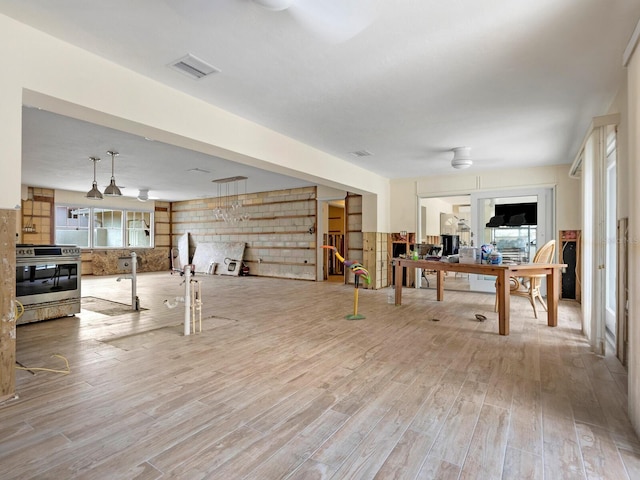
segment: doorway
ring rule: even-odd
[[[537,248],[552,239],[555,226],[554,191],[553,187],[489,191],[471,194],[443,197],[419,198],[418,218],[421,243],[439,243],[441,247],[442,235],[453,234],[459,237],[460,245],[480,248],[484,244],[496,244],[498,250],[503,252],[503,259],[510,262],[527,263],[532,260]],[[445,282],[445,289],[466,290],[495,293],[495,277],[470,274],[456,276],[455,281]],[[418,286],[431,287],[435,284],[423,272]],[[490,226],[492,218],[501,215],[504,219],[504,225]]]
[[[532,261],[538,248],[552,238],[554,229],[553,200],[553,188],[541,188],[539,189],[521,189],[510,191],[496,191],[471,194],[472,223],[478,249],[487,244],[489,249],[496,249],[500,252],[505,263],[528,263]],[[495,276],[471,274],[470,279],[470,287],[472,291],[486,292],[491,293],[495,292]]]
[[[325,245],[335,246],[342,255],[345,251],[345,200],[335,200],[328,203],[328,229],[325,238]],[[343,263],[339,261],[335,255],[330,255],[327,250],[325,271],[327,272],[327,280],[333,282],[344,282],[344,267]]]
[[[471,226],[471,195],[456,195],[452,196],[419,198],[419,236],[418,241],[425,246],[423,250],[426,255],[432,253],[436,255],[455,254],[443,245],[443,236],[449,239],[454,238],[456,247],[473,246],[474,242]],[[447,275],[444,286],[445,290],[469,290],[469,279],[466,273]],[[435,288],[437,282],[435,272],[423,271],[416,278],[416,285],[421,288]]]
[[[344,275],[343,264],[337,260],[334,254],[330,250],[320,247],[324,245],[334,246],[341,255],[345,255],[346,233],[346,216],[345,199],[344,198],[334,198],[318,199],[318,206],[316,220],[317,229],[316,234],[317,249],[316,250],[316,277],[317,281],[326,281],[345,282]]]
[[[611,129],[607,136],[606,165],[605,221],[606,229],[605,258],[605,336],[610,345],[616,345],[617,317],[616,306],[617,300],[617,180],[616,158],[617,154],[615,129]]]

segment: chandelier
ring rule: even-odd
[[[217,191],[216,204],[214,210],[214,217],[219,220],[223,220],[227,223],[235,223],[249,220],[250,216],[244,209],[239,197],[239,190],[241,181],[245,195],[246,193],[246,183],[247,177],[243,176],[232,177],[214,180],[212,182],[217,184]]]

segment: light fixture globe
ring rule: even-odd
[[[140,188],[139,191],[137,198],[139,202],[145,202],[149,200],[149,189],[146,189]]]
[[[284,10],[288,8],[293,4],[295,0],[252,0],[257,4],[267,9],[274,11],[280,11]]]
[[[93,163],[94,174],[93,178],[93,182],[91,190],[85,195],[86,198],[94,200],[102,200],[103,196],[101,192],[97,189],[96,173],[96,165],[99,160],[100,162],[100,157],[88,157]]]
[[[457,147],[452,149],[454,156],[451,162],[451,167],[458,169],[465,169],[470,167],[473,163],[470,156],[470,147]]]
[[[116,184],[114,173],[114,158],[119,155],[119,152],[110,151],[106,152],[112,157],[112,174],[111,178],[110,183],[106,188],[103,195],[112,196],[122,196],[122,193],[120,189]]]

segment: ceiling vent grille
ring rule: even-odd
[[[366,150],[361,150],[357,151],[351,152],[351,156],[352,155],[356,157],[364,157],[371,156],[372,154],[372,153]]]
[[[172,68],[194,79],[199,79],[215,73],[220,73],[220,70],[213,66],[190,54],[187,55],[168,65]]]

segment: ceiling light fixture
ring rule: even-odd
[[[234,177],[212,180],[212,182],[217,184],[217,190],[216,207],[214,210],[214,218],[223,220],[227,223],[236,223],[239,221],[245,221],[249,220],[250,216],[246,211],[243,211],[243,203],[239,196],[239,183],[243,181],[244,187],[244,196],[246,196],[246,185],[247,177],[243,176],[234,176]]]
[[[112,157],[112,173],[110,183],[106,188],[103,195],[112,196],[122,196],[122,193],[120,189],[116,184],[114,173],[114,162],[115,156],[119,156],[119,153],[114,151],[110,151],[106,152]]]
[[[93,177],[93,182],[91,190],[86,194],[86,198],[97,200],[102,200],[103,196],[101,192],[97,189],[96,172],[96,165],[99,160],[100,162],[100,157],[88,157],[93,163],[94,176]]]
[[[470,156],[470,147],[457,147],[452,149],[454,156],[451,162],[451,167],[458,169],[465,169],[470,167],[473,163]]]
[[[254,0],[254,2],[267,9],[274,11],[280,11],[284,10],[288,8],[293,4],[295,0]]]
[[[139,191],[137,198],[139,201],[144,202],[148,201],[149,197],[148,192],[149,194],[149,189],[145,189],[141,188]]]

